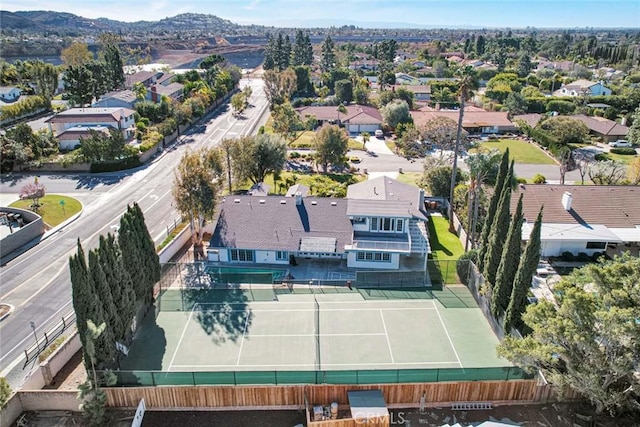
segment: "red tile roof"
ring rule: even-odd
[[[465,111],[463,118],[463,127],[467,128],[471,128],[495,126],[511,128],[514,127],[513,123],[509,120],[507,112],[470,111],[468,112]],[[420,109],[422,110],[410,112],[415,124],[418,127],[423,125],[430,120],[437,117],[447,117],[457,122],[459,115],[459,111],[455,110],[434,110]]]

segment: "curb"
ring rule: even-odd
[[[13,305],[6,303],[0,303],[0,306],[5,306],[9,307],[9,311],[0,317],[0,322],[6,318],[13,312],[15,308]]]

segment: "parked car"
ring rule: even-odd
[[[609,146],[618,148],[619,147],[632,147],[632,145],[629,141],[623,140],[616,140],[618,141],[613,141],[608,143]]]
[[[377,130],[375,130],[374,136],[378,139],[382,139],[384,136],[383,131],[379,129]]]

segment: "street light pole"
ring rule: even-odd
[[[36,326],[34,322],[32,321],[30,321],[30,327],[32,328],[34,335],[37,347],[38,347],[38,350],[40,350],[38,338],[36,332]]]

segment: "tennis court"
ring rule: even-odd
[[[226,371],[305,371],[470,368],[511,366],[507,361],[496,356],[495,349],[498,341],[466,288],[461,287],[438,294],[430,291],[370,290],[349,290],[345,288],[312,288],[303,286],[282,291],[266,286],[242,289],[185,291],[169,290],[160,298],[163,305],[156,316],[153,332],[146,333],[144,324],[121,368],[132,370],[155,370],[179,372]],[[156,366],[149,366],[148,360],[157,360]]]

